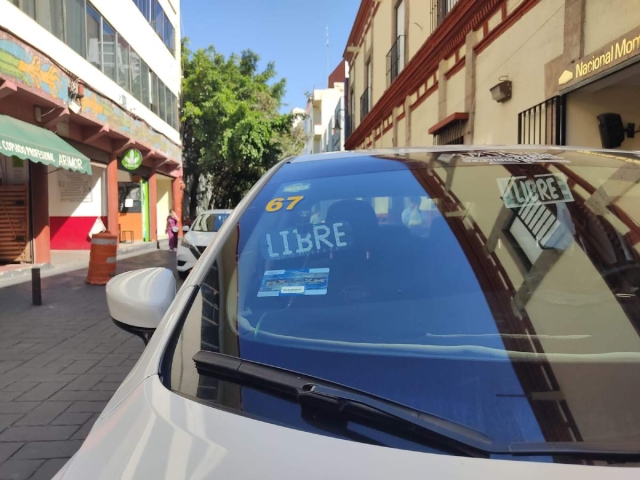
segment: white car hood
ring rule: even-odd
[[[299,431],[262,422],[207,406],[184,398],[167,390],[155,375],[143,381],[117,407],[98,421],[82,447],[54,480],[117,479],[226,480],[265,479],[297,480],[354,479],[428,479],[557,480],[574,479],[587,480],[638,479],[638,468],[624,468],[562,465],[514,461],[488,460],[419,453],[367,445]]]
[[[190,231],[185,234],[185,238],[186,238],[188,242],[195,246],[206,247],[212,242],[216,235],[216,232],[200,232]]]

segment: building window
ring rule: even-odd
[[[87,4],[86,9],[87,42],[87,60],[99,69],[102,69],[101,38],[101,17],[91,6]]]
[[[166,114],[167,110],[166,105],[166,89],[160,80],[158,83],[158,89],[159,99],[158,103],[159,107],[159,114],[160,118],[166,121]]]
[[[406,13],[405,6],[405,0],[400,0],[395,9],[395,21],[394,25],[395,37],[395,41],[388,55],[387,54],[388,72],[388,84],[390,84],[398,75],[403,69],[405,65],[405,47],[406,43],[405,26]]]
[[[158,0],[133,0],[137,7],[163,42],[172,53],[172,55],[175,55],[175,30],[168,17],[162,8]]]
[[[142,71],[141,60],[139,56],[135,51],[131,50],[130,53],[130,61],[131,83],[131,91],[136,99],[142,102]]]
[[[151,109],[155,114],[159,116],[159,101],[158,80],[157,75],[152,71],[150,74],[151,90],[150,88],[151,96]]]
[[[173,36],[172,28],[171,24],[167,16],[163,14],[164,16],[164,34],[163,38],[165,45],[166,45],[170,48],[173,48],[171,47],[172,41],[172,34]]]
[[[64,41],[75,51],[123,88],[175,129],[179,128],[178,109],[178,99],[149,68],[127,42],[98,12],[87,0],[11,0],[13,4],[36,20],[45,28]],[[175,31],[156,0],[135,0],[135,4],[150,21],[152,13],[162,20],[158,25],[162,40],[169,45],[175,45]]]
[[[353,86],[352,86],[349,92],[349,103],[346,122],[346,129],[345,136],[348,138],[354,130],[355,124],[355,92]]]
[[[157,0],[153,3],[155,3],[155,16],[154,20],[155,24],[155,32],[159,35],[162,40],[163,38],[164,20],[165,16],[164,12],[159,4]]]
[[[122,38],[118,34],[116,63],[117,65],[117,83],[126,90],[131,92],[130,75],[130,52],[128,43]]]
[[[110,78],[115,81],[117,81],[116,74],[116,33],[112,26],[103,19],[102,26],[102,44],[103,66],[103,72]]]
[[[66,0],[66,44],[83,57],[86,57],[85,26],[85,0]]]
[[[33,19],[35,19],[35,0],[12,0],[12,2],[15,6],[19,7],[22,11]]]
[[[147,108],[151,109],[150,96],[150,74],[148,66],[145,62],[141,61],[141,101]]]
[[[150,12],[150,0],[135,0],[135,3],[138,8],[148,21],[149,21],[151,17]]]
[[[431,0],[431,7],[430,11],[431,21],[431,32],[433,32],[444,20],[446,16],[453,8],[457,4],[458,0]]]
[[[173,95],[169,89],[165,85],[166,99],[166,117],[165,121],[170,125],[173,126]]]
[[[371,93],[372,75],[372,66],[370,57],[366,64],[366,68],[365,87],[363,94],[361,95],[360,102],[361,111],[360,114],[360,121],[362,122],[371,109],[371,103],[372,97]]]
[[[434,134],[434,145],[460,145],[464,144],[464,137],[467,120],[459,120],[451,123]]]
[[[518,143],[523,144],[546,145],[566,145],[566,96],[556,96],[530,108],[518,114]]]
[[[64,31],[63,0],[36,0],[36,19],[38,23],[61,40],[64,41]]]

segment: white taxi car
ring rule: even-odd
[[[502,147],[498,148],[444,147],[306,156],[281,162],[264,176],[229,217],[178,292],[170,269],[153,268],[121,274],[107,284],[108,310],[117,324],[149,341],[142,357],[105,408],[81,448],[55,478],[59,480],[154,479],[199,480],[292,479],[607,480],[640,479],[640,154],[555,147]]]
[[[191,227],[187,226],[183,227],[183,237],[177,249],[176,262],[176,269],[181,279],[186,278],[191,270],[206,248],[213,240],[223,224],[233,211],[226,208],[206,211],[197,216]]]

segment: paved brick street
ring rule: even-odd
[[[104,287],[85,285],[86,269],[43,279],[43,307],[31,307],[30,282],[0,289],[0,480],[50,479],[79,447],[99,414],[121,382],[135,364],[144,347],[141,340],[117,328],[108,315]],[[174,266],[174,254],[163,250],[119,261],[118,272],[151,266]]]

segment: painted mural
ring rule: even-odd
[[[59,99],[65,102],[69,100],[68,93],[69,79],[65,76],[61,76],[58,68],[49,62],[43,63],[40,57],[29,52],[23,47],[8,38],[0,32],[0,73],[26,85],[30,87],[42,90],[54,98]]]
[[[69,100],[69,91],[70,78],[45,56],[31,48],[26,46],[7,33],[0,31],[0,76],[7,77],[18,83],[34,89],[40,90],[49,96],[66,104]],[[163,135],[150,128],[147,124],[134,118],[116,104],[85,86],[85,96],[82,100],[82,115],[107,125],[112,129],[164,154],[170,158],[180,161],[181,157],[181,149]]]

